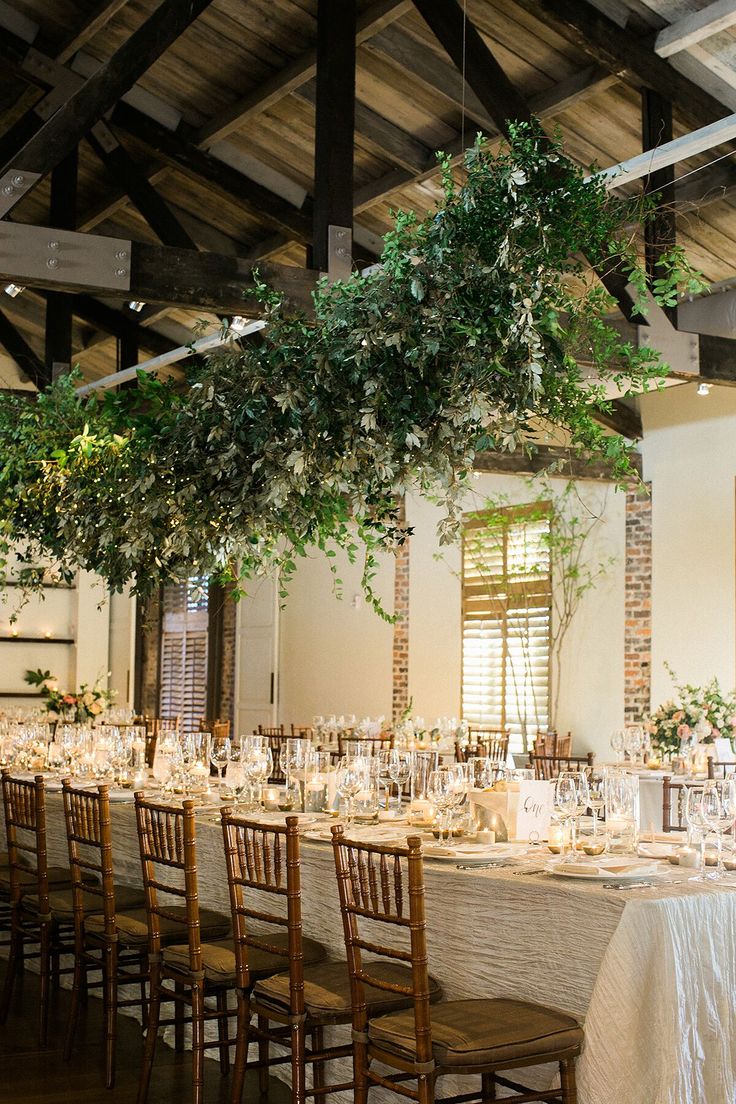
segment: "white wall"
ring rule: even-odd
[[[132,704],[134,691],[135,637],[136,627],[136,600],[127,589],[122,593],[114,593],[109,595],[109,689],[116,691],[115,705],[122,706]]]
[[[672,695],[672,682],[663,665],[668,660],[681,682],[701,683],[716,675],[725,690],[730,691],[736,682],[736,649],[733,632],[736,606],[734,527],[736,460],[736,389],[715,386],[707,397],[696,396],[694,385],[684,385],[642,398],[644,477],[653,483],[652,611],[653,615],[652,698],[654,707]]]
[[[281,691],[279,721],[306,724],[314,714],[390,715],[392,678],[392,629],[359,599],[359,608],[353,608],[353,595],[360,595],[360,570],[339,559],[339,574],[345,583],[342,601],[333,595],[328,565],[319,554],[300,563],[281,617]],[[579,484],[581,499],[597,511],[605,501],[604,520],[598,528],[591,554],[599,558],[617,554],[617,561],[602,583],[583,600],[577,622],[571,630],[563,663],[565,670],[558,721],[559,728],[573,730],[579,747],[605,752],[611,730],[623,722],[623,585],[624,498],[611,487],[587,480]],[[440,549],[435,531],[440,511],[420,497],[407,500],[407,520],[414,529],[410,547],[410,618],[409,685],[414,712],[430,721],[440,715],[460,715],[461,644],[460,557],[459,547]],[[464,508],[479,509],[488,495],[506,494],[512,502],[525,502],[534,496],[522,478],[483,475],[478,478]],[[389,558],[379,574],[378,588],[391,609],[394,568]]]
[[[392,694],[392,626],[380,618],[364,601],[360,590],[361,564],[350,565],[341,553],[335,560],[338,576],[343,582],[343,600],[334,595],[332,578],[326,558],[319,553],[299,562],[298,570],[289,586],[289,595],[281,614],[280,685],[279,720],[286,723],[309,724],[315,714],[391,715]],[[388,611],[393,609],[393,560],[385,557],[374,585]]]

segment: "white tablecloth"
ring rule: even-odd
[[[428,934],[431,972],[441,981],[447,998],[509,996],[548,1004],[585,1018],[586,1047],[578,1064],[579,1104],[736,1104],[736,877],[728,886],[687,882],[621,891],[604,890],[600,885],[542,875],[514,875],[513,868],[459,872],[453,864],[426,863]],[[302,849],[303,914],[306,932],[324,942],[335,957],[345,957],[330,846],[306,841]],[[198,826],[198,861],[201,899],[210,907],[229,910],[220,828],[204,819]],[[116,876],[121,880],[140,880],[133,808],[119,804],[112,808]],[[60,798],[48,795],[50,862],[64,860],[65,848]],[[663,863],[662,875],[672,884],[687,874]],[[540,850],[540,867],[547,861],[546,852]],[[442,1085],[440,1095],[448,1095],[449,1085]]]

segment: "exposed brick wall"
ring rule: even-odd
[[[234,726],[235,702],[235,680],[237,604],[228,594],[225,598],[222,620],[222,653],[221,686],[219,714],[221,719],[230,721]]]
[[[140,647],[140,656],[135,658],[140,665],[140,675],[136,682],[140,689],[140,700],[135,703],[138,711],[148,716],[158,716],[159,704],[159,681],[161,640],[160,635],[161,600],[160,591],[139,604],[138,642]]]
[[[625,637],[624,714],[626,723],[639,721],[643,713],[650,709],[652,624],[651,620],[652,510],[651,483],[627,492],[625,532],[626,536],[625,563]]]
[[[409,703],[409,634],[410,538],[407,537],[403,545],[397,550],[395,559],[394,598],[394,613],[396,617],[393,628],[393,650],[392,655],[393,673],[392,714],[395,721],[406,709]],[[405,521],[404,506],[402,502],[400,521]]]

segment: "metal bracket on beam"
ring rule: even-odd
[[[42,174],[11,168],[0,178],[0,216],[2,216],[16,204],[20,198],[36,184]]]
[[[18,283],[53,287],[56,282],[101,292],[126,293],[131,287],[131,240],[86,235],[75,232],[1,221],[0,226],[0,273],[3,279],[10,279]]]
[[[328,230],[328,259],[327,274],[330,282],[347,279],[352,273],[352,229],[348,227],[329,225]]]
[[[696,333],[685,332],[674,328],[667,316],[651,295],[649,295],[647,325],[636,325],[638,346],[648,346],[659,353],[663,362],[667,364],[674,373],[681,372],[695,375],[699,374],[699,339]],[[631,288],[632,297],[636,297],[636,290]]]
[[[91,128],[91,133],[98,143],[101,149],[106,153],[111,153],[120,146],[120,144],[111,129],[105,121],[101,120]]]

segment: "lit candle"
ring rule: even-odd
[[[688,846],[684,846],[677,849],[676,853],[679,865],[687,867],[695,868],[699,866],[699,851],[695,848]]]
[[[279,790],[275,787],[264,787],[262,794],[263,803],[266,810],[278,810],[279,794]]]
[[[548,831],[548,847],[549,851],[555,854],[561,854],[564,844],[564,829],[562,825],[556,824],[550,824]]]
[[[476,836],[477,842],[488,845],[496,843],[496,832],[489,828],[483,828],[478,830]]]

